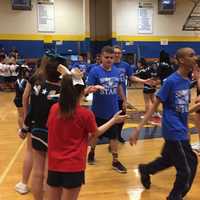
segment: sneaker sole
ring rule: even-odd
[[[126,172],[128,171],[122,171],[115,167],[113,167],[111,168],[118,172],[124,174],[128,173]]]
[[[23,195],[24,195],[30,192],[29,190],[27,191],[23,191],[23,192],[19,190],[16,188],[15,187],[15,191],[20,194]]]

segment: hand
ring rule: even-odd
[[[198,96],[195,100],[195,104],[200,103],[200,96]]]
[[[79,68],[73,68],[71,71],[73,77],[77,79],[82,79],[84,75],[84,71],[83,73]]]
[[[143,82],[146,84],[150,85],[151,86],[155,86],[156,85],[156,81],[152,79],[147,79]]]
[[[59,64],[57,68],[57,71],[62,75],[66,74],[64,73],[71,74],[70,70],[65,66],[61,64]]]
[[[113,117],[115,123],[121,123],[125,121],[128,117],[128,115],[121,115],[122,111],[123,110],[121,110],[117,112]]]
[[[85,90],[85,94],[94,93],[98,91],[99,90],[104,90],[106,89],[102,86],[100,85],[96,85],[94,86],[88,86]]]
[[[136,127],[134,131],[133,129],[133,131],[129,138],[129,142],[132,147],[134,143],[136,145],[139,135],[140,130],[137,128]]]

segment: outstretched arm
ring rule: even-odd
[[[146,113],[143,119],[140,123],[135,129],[135,130],[132,131],[132,134],[131,134],[129,139],[130,145],[136,144],[138,139],[141,128],[144,126],[151,117],[152,115],[158,107],[160,103],[161,102],[159,98],[156,98],[156,99],[150,110]]]

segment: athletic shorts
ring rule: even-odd
[[[154,94],[156,91],[156,89],[152,88],[151,89],[149,88],[150,89],[144,88],[143,91],[144,94]]]
[[[48,133],[46,129],[34,128],[32,129],[31,130],[32,146],[35,150],[47,152],[48,146]]]
[[[47,183],[49,186],[56,187],[63,187],[69,189],[74,188],[81,187],[82,184],[85,184],[85,173],[84,171],[78,172],[58,172],[49,170],[48,173]]]
[[[104,134],[99,137],[99,138],[106,137],[110,139],[117,139],[118,137],[118,135],[119,129],[117,124],[114,124],[112,127],[107,130]],[[98,127],[102,125],[108,121],[110,120],[104,119],[103,119],[96,117],[96,122],[98,126]]]

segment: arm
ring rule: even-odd
[[[121,110],[117,112],[109,121],[97,128],[97,129],[96,133],[93,134],[97,137],[98,137],[108,130],[110,128],[115,124],[117,123],[121,123],[125,121],[125,118],[126,120],[128,116],[126,115],[120,115],[122,111]]]
[[[142,79],[134,75],[132,75],[129,79],[130,81],[134,82],[143,83],[141,84],[155,85],[155,81],[151,79]]]
[[[26,85],[23,95],[23,101],[22,99],[23,103],[23,107],[24,115],[24,121],[26,117],[28,112],[29,103],[29,99],[31,91],[31,85],[28,81],[26,84]]]
[[[129,141],[131,145],[136,144],[139,136],[140,131],[142,128],[147,122],[158,107],[160,103],[161,102],[159,98],[156,98],[156,99],[150,110],[145,114],[144,118],[140,123],[135,129],[136,130],[132,131],[132,133],[129,139]]]
[[[195,112],[200,109],[200,102],[197,103],[190,108],[189,111],[190,113]]]
[[[118,94],[122,100],[123,102],[123,103],[122,107],[124,112],[126,111],[126,108],[127,100],[122,87],[121,84],[118,86]]]

